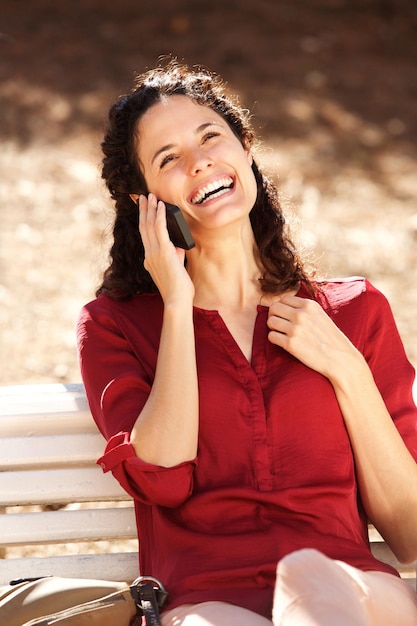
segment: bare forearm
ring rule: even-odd
[[[332,381],[338,401],[342,411],[353,449],[361,498],[368,516],[387,540],[398,557],[405,561],[414,559],[417,554],[417,466],[401,438],[387,410],[384,402],[375,384],[372,374],[363,358],[359,355],[352,355],[344,369],[344,375]]]
[[[192,306],[181,303],[165,305],[163,324],[155,378],[149,398],[137,420],[132,432],[131,439],[137,455],[144,461],[167,467],[195,458],[197,451],[198,427],[198,391]]]

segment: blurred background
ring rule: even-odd
[[[280,186],[289,216],[302,244],[314,254],[321,274],[334,276],[367,275],[389,298],[410,359],[417,365],[417,4],[412,0],[85,0],[1,0],[0,15],[0,384],[80,381],[75,349],[74,326],[81,305],[92,299],[107,258],[112,209],[100,178],[100,143],[108,107],[118,95],[129,90],[133,76],[156,64],[160,55],[171,54],[190,64],[202,64],[220,73],[254,115],[253,122],[265,144],[260,159]]]

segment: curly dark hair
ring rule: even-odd
[[[96,294],[104,293],[116,299],[130,299],[139,293],[156,293],[157,288],[150,275],[144,268],[144,249],[138,227],[138,210],[129,194],[148,194],[147,185],[138,163],[137,154],[137,125],[143,114],[152,106],[165,97],[176,95],[187,96],[197,103],[211,108],[226,120],[232,130],[245,147],[252,146],[256,140],[248,111],[240,106],[236,97],[227,94],[225,84],[219,76],[203,68],[191,68],[172,60],[137,77],[132,92],[128,95],[122,96],[110,107],[108,127],[102,143],[104,158],[102,164],[102,176],[115,203],[116,214],[113,230],[113,244],[110,251],[110,266],[105,270],[102,282]],[[309,282],[301,260],[288,234],[277,188],[268,177],[264,175],[253,160],[252,167],[257,185],[257,198],[250,214],[250,218],[264,273],[260,279],[261,289],[266,293],[278,293],[294,287],[302,280]]]

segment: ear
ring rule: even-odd
[[[139,195],[137,194],[129,194],[130,197],[135,204],[138,205],[139,197]]]
[[[246,141],[244,141],[243,146],[245,151],[247,155],[248,160],[250,165],[252,165],[253,160],[253,156],[251,150],[251,148],[248,142]]]

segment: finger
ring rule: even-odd
[[[289,306],[291,306],[294,308],[303,308],[308,300],[307,300],[296,295],[292,293],[286,293],[280,298],[280,302]]]
[[[142,240],[144,247],[146,248],[148,244],[147,230],[146,225],[147,221],[148,199],[144,195],[140,195],[138,204],[139,210],[139,230]]]
[[[144,223],[144,217],[147,204],[147,200],[145,196],[144,195],[140,195],[137,202],[139,218],[139,228],[140,232],[143,227]]]
[[[142,194],[141,194],[138,199],[138,204],[139,216],[140,220],[142,217],[142,223],[144,217],[146,213],[147,205],[147,198]]]
[[[291,321],[282,317],[273,315],[269,317],[267,321],[267,325],[270,330],[281,334],[286,335],[290,334],[293,325]]]
[[[271,304],[269,309],[271,314],[276,314],[277,311],[284,311],[297,310],[305,308],[307,300],[294,295],[286,294],[279,299],[275,301]]]
[[[295,308],[287,304],[282,303],[282,301],[278,301],[271,304],[269,308],[268,315],[268,319],[274,317],[278,317],[283,319],[290,320],[293,316],[293,315],[296,310]]]
[[[148,197],[144,197],[141,203],[141,212],[140,223],[141,233],[145,237],[148,247],[153,246],[157,243],[157,238],[155,232],[155,228],[157,209],[158,202],[156,196],[153,194],[149,194]]]
[[[154,194],[150,193],[147,200],[147,209],[145,213],[146,221],[146,225],[152,227],[155,221],[156,214],[158,201]]]
[[[150,193],[148,197],[146,216],[146,226],[148,229],[148,235],[152,238],[152,242],[156,244],[165,243],[169,241],[169,237],[167,228],[166,211],[165,203],[157,198],[154,194]]]

